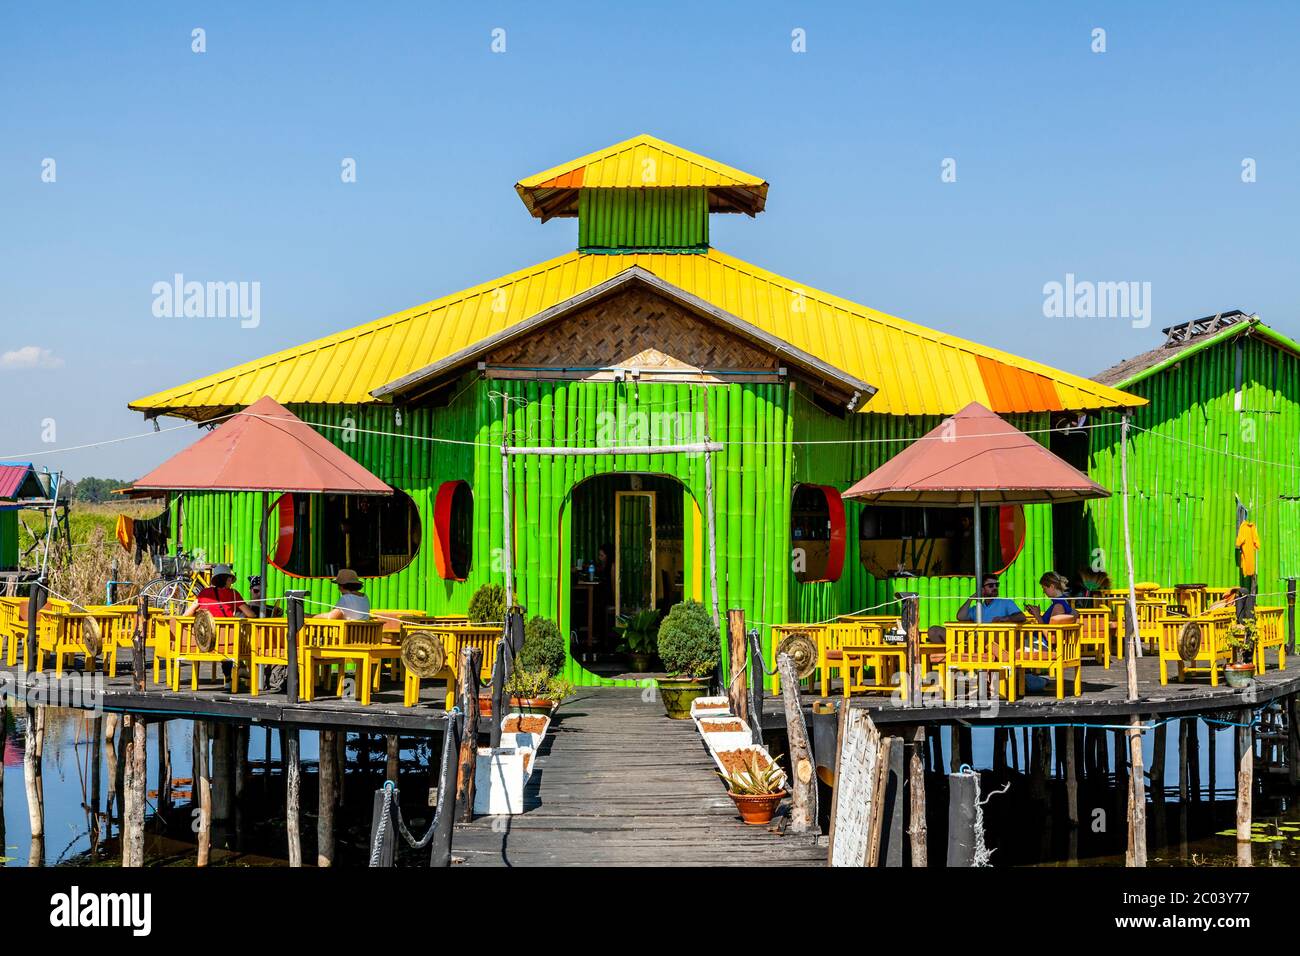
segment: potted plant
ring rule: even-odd
[[[659,622],[659,612],[652,608],[634,611],[623,618],[622,641],[618,649],[628,657],[631,670],[638,673],[645,673],[651,669],[656,646],[656,628]]]
[[[485,583],[476,590],[471,599],[468,607],[467,616],[470,623],[478,624],[487,623],[500,623],[504,621],[506,609],[506,596],[504,586],[494,583]]]
[[[549,619],[535,615],[525,626],[524,642],[516,660],[516,666],[507,682],[506,689],[511,696],[511,707],[523,713],[552,713],[561,701],[572,693],[572,684],[558,676],[565,662],[564,639],[557,624]]]
[[[744,823],[750,825],[765,825],[770,823],[781,800],[786,796],[785,777],[773,759],[764,761],[762,753],[752,750],[742,768],[718,774],[727,786],[728,794],[736,805]]]
[[[660,658],[669,675],[656,681],[668,717],[674,719],[690,719],[692,702],[708,692],[711,675],[716,666],[720,647],[720,631],[701,602],[690,600],[674,605],[659,627],[657,646]]]
[[[1229,625],[1225,643],[1232,653],[1232,663],[1225,666],[1225,673],[1229,687],[1246,687],[1254,677],[1255,669],[1254,663],[1246,663],[1246,654],[1254,652],[1256,633],[1256,622],[1252,616],[1241,621]]]

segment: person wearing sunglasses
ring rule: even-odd
[[[1014,601],[999,596],[999,577],[992,573],[983,575],[979,596],[973,596],[965,602],[957,612],[957,620],[966,623],[977,623],[975,603],[977,600],[981,610],[979,622],[987,624],[999,623],[1023,623],[1027,617]]]

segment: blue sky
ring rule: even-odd
[[[255,4],[3,5],[0,9],[0,396],[0,458],[31,455],[70,474],[134,478],[195,437],[193,428],[75,452],[57,450],[149,431],[125,403],[144,394],[442,295],[574,248],[574,221],[531,221],[511,187],[518,178],[643,131],[763,176],[772,184],[765,214],[714,218],[713,245],[805,283],[921,323],[1087,375],[1159,342],[1158,327],[1228,308],[1255,311],[1280,331],[1300,337],[1295,229],[1300,217],[1300,66],[1294,54],[1300,4],[696,3]],[[261,325],[242,330],[236,320],[155,318],[151,286],[180,272],[190,279],[261,283]],[[1083,280],[1151,282],[1151,328],[1135,330],[1127,319],[1044,318],[1043,286],[1070,273]],[[339,181],[343,158],[356,158],[357,183]],[[206,30],[206,53],[191,52],[193,28]],[[956,159],[957,182],[940,181],[944,159]],[[506,52],[491,52],[493,29],[505,29]],[[1257,163],[1257,182],[1242,183],[1244,158]],[[1092,52],[1094,27],[1106,30],[1106,52]],[[806,30],[806,53],[791,51],[794,29]],[[42,182],[44,159],[55,159],[56,182]]]

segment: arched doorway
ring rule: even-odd
[[[687,488],[675,478],[661,474],[613,473],[591,477],[573,488],[567,508],[570,538],[570,570],[561,586],[567,590],[571,658],[596,677],[630,679],[655,671],[654,642],[658,620],[685,597],[699,597],[700,512]]]

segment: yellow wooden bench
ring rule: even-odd
[[[1285,610],[1282,606],[1255,606],[1256,636],[1253,658],[1257,674],[1265,674],[1265,652],[1269,649],[1275,649],[1277,653],[1278,670],[1286,670],[1286,655],[1284,626],[1283,626]]]
[[[249,620],[248,633],[248,656],[250,668],[250,689],[252,696],[258,696],[261,688],[261,668],[265,666],[288,666],[288,623],[286,617],[274,618],[255,618]],[[300,687],[306,683],[303,667],[303,655],[298,653],[298,676]]]
[[[14,667],[19,659],[19,650],[25,643],[27,635],[27,625],[22,608],[29,600],[25,597],[0,597],[0,648],[4,653],[7,666]]]
[[[190,685],[192,691],[198,691],[200,664],[209,663],[212,679],[217,679],[219,665],[231,661],[230,693],[238,693],[239,664],[244,656],[245,638],[248,619],[239,617],[212,617],[215,638],[211,649],[206,651],[201,649],[194,636],[195,616],[183,617],[157,618],[155,626],[165,629],[165,633],[159,633],[159,640],[166,639],[166,662],[170,689],[175,692],[179,690],[182,665],[189,663],[190,667]]]
[[[984,673],[997,674],[1000,692],[1005,692],[1008,700],[1012,702],[1016,699],[1015,651],[1019,626],[1012,624],[969,624],[960,622],[945,625],[945,659],[944,694],[945,700],[953,700],[955,696],[955,680],[957,671],[965,671],[977,676]]]
[[[372,683],[378,685],[384,663],[389,663],[395,679],[400,666],[400,647],[384,640],[383,621],[373,619],[365,621],[342,619],[306,618],[299,632],[299,658],[305,679],[302,683],[304,701],[314,700],[317,667],[325,671],[338,667],[337,696],[344,697],[347,663],[354,663],[358,673],[357,691],[360,703],[369,704]]]
[[[462,649],[476,647],[481,651],[480,680],[489,680],[494,666],[498,642],[502,635],[502,628],[498,625],[431,623],[408,623],[403,625],[402,636],[416,631],[427,633],[442,641],[445,658],[444,667],[430,680],[444,680],[446,684],[445,706],[448,711],[455,706]],[[415,706],[419,700],[421,678],[407,670],[404,679],[404,707]]]

